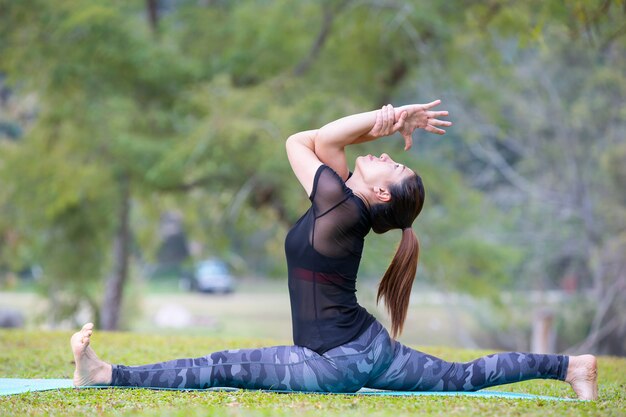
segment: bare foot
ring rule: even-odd
[[[103,385],[109,385],[112,381],[112,366],[109,364],[99,359],[93,350],[89,345],[94,325],[91,323],[86,323],[81,330],[73,335],[70,342],[76,366],[73,381],[76,387],[84,386]]]
[[[588,400],[596,400],[598,395],[597,380],[597,362],[595,356],[591,355],[581,355],[579,356],[570,356],[567,372],[566,380],[572,387],[579,399]]]

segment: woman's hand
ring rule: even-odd
[[[398,122],[403,121],[399,130],[405,140],[405,150],[411,149],[412,143],[412,134],[418,127],[432,133],[443,135],[446,131],[436,126],[447,127],[452,125],[452,122],[440,120],[437,117],[448,116],[448,111],[431,111],[432,108],[440,104],[442,100],[436,100],[427,104],[416,104],[403,106],[395,110],[395,116]]]
[[[404,124],[408,114],[407,112],[401,112],[396,119],[396,110],[389,104],[382,107],[380,110],[376,111],[376,116],[375,123],[371,130],[366,135],[373,139],[392,135],[394,133],[403,129]]]

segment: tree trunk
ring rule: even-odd
[[[120,179],[119,183],[120,199],[118,210],[118,223],[113,245],[113,264],[111,272],[107,279],[100,317],[100,327],[104,330],[117,330],[119,326],[120,312],[122,303],[124,286],[127,280],[129,259],[130,241],[129,219],[130,215],[130,187],[128,175],[124,174]]]
[[[158,37],[159,29],[159,23],[158,4],[158,0],[146,0],[146,9],[148,17],[148,21],[151,29],[154,35]]]
[[[555,353],[556,349],[556,334],[554,328],[554,313],[548,308],[543,307],[536,310],[534,314],[532,329],[531,348],[531,352],[544,354],[551,353]]]

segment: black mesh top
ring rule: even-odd
[[[321,354],[330,349],[353,340],[368,328],[376,320],[356,301],[356,279],[365,238],[371,227],[368,210],[360,198],[354,195],[337,173],[326,165],[322,165],[316,173],[310,198],[312,205],[287,234],[285,245],[288,269],[294,343],[311,349]]]

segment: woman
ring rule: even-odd
[[[296,176],[310,197],[312,206],[288,233],[285,245],[288,265],[294,345],[254,349],[226,350],[195,359],[183,359],[136,367],[109,364],[100,360],[89,345],[94,325],[88,324],[72,336],[71,343],[76,365],[74,380],[75,386],[98,385],[183,388],[231,387],[324,392],[353,392],[363,387],[396,390],[467,391],[536,378],[557,379],[569,382],[580,399],[597,398],[596,363],[594,356],[541,355],[511,352],[491,355],[466,363],[450,363],[411,349],[394,340],[402,330],[417,264],[419,245],[411,226],[423,206],[424,190],[420,177],[409,168],[392,160],[388,155],[358,157],[352,175],[348,170],[344,149],[348,145],[371,141],[400,131],[405,140],[405,150],[411,148],[413,131],[418,128],[437,134],[446,133],[441,128],[452,124],[439,119],[449,113],[430,110],[439,104],[438,100],[425,105],[410,105],[394,109],[390,104],[379,110],[349,116],[330,123],[317,130],[301,132],[291,136],[286,144],[289,161]],[[401,243],[379,286],[378,299],[384,298],[392,320],[392,338],[378,321],[356,302],[355,283],[365,236],[371,229],[380,234],[392,229],[401,230]]]

